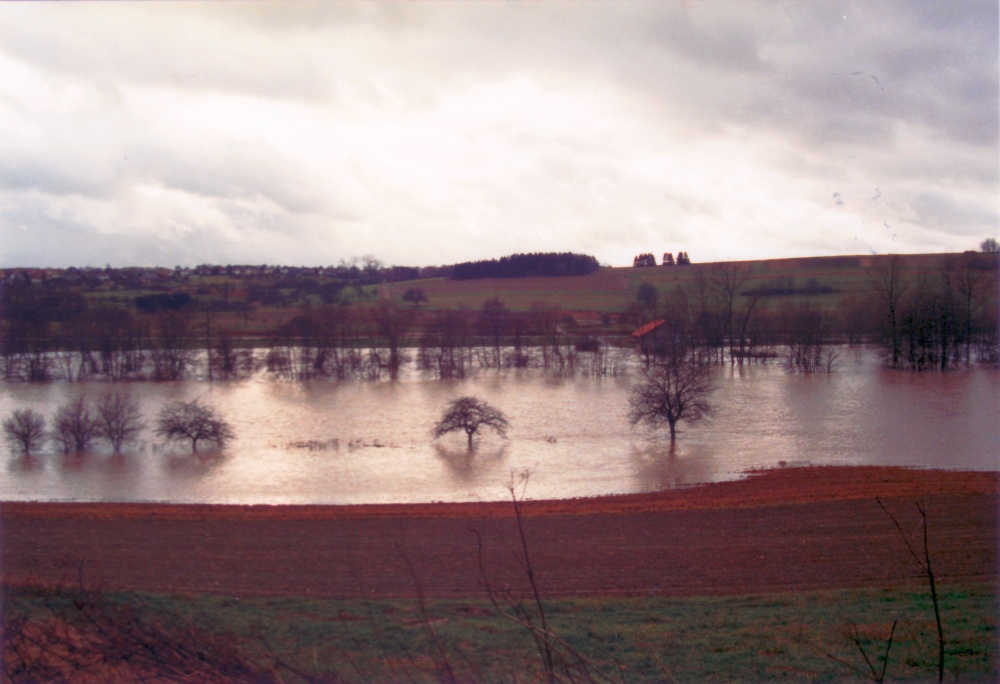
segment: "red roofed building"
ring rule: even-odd
[[[639,339],[654,331],[666,323],[667,322],[661,319],[659,320],[655,320],[648,323],[635,330],[631,333],[632,337]]]

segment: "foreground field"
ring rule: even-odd
[[[355,663],[352,680],[444,679],[442,668],[463,666],[466,679],[519,679],[504,669],[529,660],[536,643],[525,625],[501,619],[502,608],[538,618],[531,579],[551,612],[550,632],[615,678],[615,662],[637,669],[624,679],[733,680],[785,677],[801,680],[863,676],[868,669],[853,642],[852,623],[869,650],[881,653],[894,618],[899,622],[891,677],[928,679],[935,674],[935,636],[925,576],[908,551],[903,536],[875,498],[896,517],[911,542],[922,548],[920,519],[914,501],[923,500],[928,516],[929,550],[942,591],[950,674],[988,682],[996,677],[997,473],[962,473],[867,467],[782,469],[758,474],[744,480],[664,493],[573,501],[525,502],[522,507],[528,565],[512,503],[334,507],[266,507],[13,503],[1,505],[3,574],[8,606],[28,615],[80,589],[102,588],[108,604],[124,590],[171,615],[186,615],[194,631],[200,615],[214,625],[203,629],[217,634],[220,619],[236,644],[267,634],[266,657],[311,658],[316,672],[325,672],[338,648],[340,665]]]
[[[548,677],[531,631],[500,614],[514,606],[509,600],[495,606],[485,599],[416,600],[412,599],[341,600],[134,593],[83,594],[73,591],[18,591],[6,596],[7,625],[23,628],[46,648],[47,659],[34,647],[6,653],[7,671],[40,669],[17,656],[36,657],[50,667],[44,681],[103,682],[115,679],[135,681],[154,672],[163,680],[176,673],[181,681],[320,682],[545,682]],[[885,671],[887,681],[936,681],[937,649],[933,611],[926,587],[901,587],[717,597],[546,599],[544,603],[548,628],[559,648],[554,673],[557,680],[593,681],[655,682],[872,681],[873,674],[853,639],[855,634],[878,672],[882,670],[888,636],[894,636]],[[996,590],[993,584],[947,584],[939,595],[947,644],[946,681],[995,682],[997,678]],[[117,640],[109,650],[101,637],[90,636],[109,657],[71,665],[52,654],[66,653],[67,636],[79,647],[93,623],[113,625]],[[143,627],[136,629],[131,616],[140,614]],[[4,681],[39,681],[15,675]]]
[[[872,586],[923,581],[893,524],[875,500],[879,496],[908,531],[920,523],[914,501],[922,498],[927,505],[931,543],[940,577],[953,581],[991,581],[996,577],[997,475],[861,467],[857,468],[793,468],[764,472],[745,480],[653,494],[566,501],[524,502],[524,528],[542,588],[547,596],[732,594]],[[11,503],[1,506],[3,575],[6,582],[68,582],[82,573],[91,583],[110,588],[158,591],[220,592],[235,595],[307,595],[345,598],[413,596],[415,577],[428,597],[481,596],[483,582],[477,552],[481,546],[485,566],[496,582],[523,582],[517,528],[510,503],[355,506],[251,506]]]

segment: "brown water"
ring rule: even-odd
[[[534,371],[456,381],[425,380],[414,374],[398,382],[290,383],[261,378],[231,383],[137,383],[113,387],[103,383],[30,385],[0,384],[0,416],[30,405],[51,419],[60,403],[81,393],[94,399],[110,389],[128,389],[140,403],[149,424],[166,400],[198,398],[218,409],[233,425],[238,437],[221,451],[200,458],[160,444],[148,429],[143,442],[120,457],[98,452],[67,457],[49,448],[30,460],[8,454],[0,472],[0,500],[153,501],[237,503],[352,503],[492,500],[505,498],[511,473],[532,469],[528,498],[556,498],[648,491],[741,477],[747,470],[789,464],[868,464],[1000,471],[1000,372],[975,368],[947,373],[915,374],[882,370],[874,358],[846,354],[838,371],[831,376],[790,376],[777,366],[753,366],[738,372],[719,368],[713,419],[682,426],[674,456],[668,454],[663,434],[629,426],[625,417],[630,379],[559,379]],[[469,455],[463,433],[433,441],[429,431],[450,397],[477,395],[505,411],[512,422],[507,440],[486,434]]]

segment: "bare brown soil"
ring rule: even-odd
[[[996,582],[999,473],[950,472],[871,467],[783,468],[755,474],[747,479],[661,493],[563,501],[525,501],[523,525],[540,588],[548,596],[614,596],[754,593],[890,585],[925,581],[893,523],[875,500],[879,497],[917,544],[922,543],[915,501],[923,500],[928,514],[930,546],[935,572],[941,581]],[[88,587],[249,595],[289,595],[347,597],[411,596],[420,591],[431,597],[481,597],[487,581],[494,586],[523,585],[525,578],[512,503],[343,506],[252,506],[25,503],[0,503],[0,566],[4,583],[76,583],[80,577]]]

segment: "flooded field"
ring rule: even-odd
[[[121,456],[103,452],[64,456],[50,447],[29,460],[5,452],[0,481],[0,500],[145,501],[231,503],[343,503],[493,500],[505,498],[511,473],[532,469],[529,498],[561,498],[648,491],[741,477],[747,470],[795,464],[863,464],[985,470],[997,470],[1000,447],[1000,372],[978,369],[919,374],[884,370],[874,357],[844,353],[839,369],[833,375],[790,375],[777,365],[717,369],[713,418],[681,428],[675,453],[669,455],[664,434],[630,426],[625,416],[631,378],[554,378],[540,371],[486,373],[461,381],[426,380],[413,371],[397,382],[283,382],[261,377],[230,383],[187,382],[171,383],[0,384],[0,414],[31,406],[51,419],[60,403],[82,394],[95,399],[112,390],[127,390],[141,405],[147,426],[142,442]],[[222,450],[197,457],[162,445],[149,428],[165,402],[195,397],[214,407],[232,424],[237,437]],[[459,433],[434,441],[429,432],[449,399],[474,394],[503,410],[512,422],[507,440],[485,434],[469,454]]]

